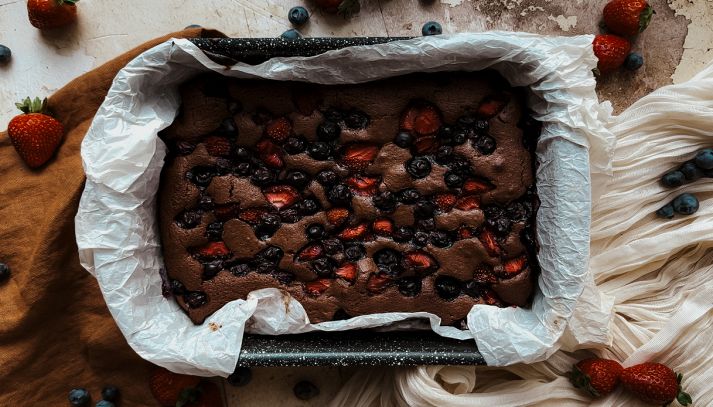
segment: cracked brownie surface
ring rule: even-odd
[[[228,79],[218,75],[199,76],[181,87],[182,109],[173,124],[160,133],[169,148],[162,174],[159,196],[159,217],[165,266],[177,301],[196,324],[231,300],[246,298],[250,291],[273,286],[290,293],[304,308],[312,323],[374,313],[426,311],[438,315],[444,325],[461,323],[474,304],[528,306],[537,267],[534,221],[538,203],[534,188],[533,147],[540,128],[526,113],[523,91],[511,87],[494,72],[419,74],[355,85],[326,86],[300,83]]]

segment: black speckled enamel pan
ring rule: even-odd
[[[306,334],[271,336],[245,334],[243,341],[238,366],[373,366],[387,365],[396,366],[423,365],[484,365],[485,361],[478,351],[473,341],[461,341],[441,337],[430,331],[388,332],[378,332],[367,330],[340,332],[315,332]],[[299,56],[313,56],[327,51],[351,46],[379,44],[409,38],[405,37],[358,37],[354,38],[306,38],[291,40],[276,38],[197,38],[191,39],[206,55],[219,64],[230,66],[238,62],[258,64],[274,57]]]

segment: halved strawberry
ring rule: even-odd
[[[202,257],[219,257],[228,256],[230,253],[230,251],[223,241],[219,242],[211,242],[197,250],[197,254]]]
[[[334,273],[339,277],[351,283],[356,282],[357,270],[357,265],[354,263],[345,263],[336,269]]]
[[[481,265],[476,268],[473,273],[473,280],[478,283],[484,284],[493,283],[497,283],[497,278],[494,273],[492,269]]]
[[[440,112],[434,105],[428,104],[413,104],[406,109],[402,115],[400,122],[400,127],[402,130],[413,131],[421,136],[433,134],[441,127],[442,121]]]
[[[373,223],[372,228],[375,234],[383,236],[390,236],[393,232],[394,223],[390,219],[386,218],[377,218]]]
[[[300,194],[294,187],[286,185],[274,185],[266,188],[263,192],[264,195],[269,202],[278,209],[290,206],[300,199]]]
[[[269,212],[264,208],[249,208],[242,211],[238,216],[239,219],[243,221],[251,224],[255,224],[259,223],[262,218],[264,214]]]
[[[341,161],[344,166],[353,171],[363,171],[376,157],[379,151],[379,147],[369,144],[352,144],[345,147],[342,153]]]
[[[438,149],[439,143],[437,137],[433,136],[424,136],[426,137],[421,137],[416,140],[415,141],[412,147],[414,154],[419,155],[433,153]]]
[[[410,252],[404,254],[402,261],[402,265],[405,269],[414,271],[423,274],[436,270],[439,266],[436,260],[429,254],[423,251],[418,250]]]
[[[504,305],[502,301],[494,291],[490,289],[487,289],[483,295],[483,299],[486,304],[491,305],[499,306],[500,307]]]
[[[238,204],[232,203],[221,205],[215,205],[214,212],[217,219],[224,222],[231,219],[238,217],[240,212],[240,208]]]
[[[276,142],[280,143],[284,141],[291,135],[292,129],[292,125],[290,121],[285,117],[279,117],[281,118],[274,119],[268,122],[265,127],[265,135]]]
[[[368,291],[375,294],[383,291],[389,285],[393,284],[393,280],[386,276],[380,274],[372,273],[367,280],[366,287]]]
[[[459,199],[455,206],[458,210],[468,211],[480,208],[480,199],[476,196],[466,196]]]
[[[495,256],[500,254],[501,250],[499,245],[496,240],[495,236],[490,230],[484,229],[479,236],[479,239],[486,249],[491,256]]]
[[[344,182],[351,187],[354,193],[365,196],[371,196],[376,194],[379,180],[379,178],[369,177],[358,175],[349,178]]]
[[[524,256],[509,260],[504,263],[503,267],[505,272],[509,274],[516,274],[523,270],[526,264],[527,260],[525,256]]]
[[[468,227],[462,226],[457,231],[457,236],[459,240],[468,239],[473,237],[474,236],[473,231],[472,229]]]
[[[284,166],[284,162],[283,158],[282,151],[278,146],[268,139],[263,139],[256,144],[256,148],[259,154],[260,159],[267,165],[274,168],[281,168]]]
[[[208,136],[203,142],[208,153],[212,156],[226,157],[230,155],[231,149],[231,143],[227,138],[219,136]]]
[[[332,208],[327,210],[326,214],[327,218],[329,224],[335,226],[339,226],[347,220],[349,216],[349,210],[345,208]]]
[[[312,296],[319,296],[328,289],[332,282],[330,279],[320,279],[305,283],[304,287],[307,293]]]
[[[448,212],[453,208],[456,203],[457,199],[456,195],[448,193],[441,193],[435,195],[433,199],[438,209],[443,212]]]
[[[309,261],[314,260],[323,256],[324,254],[324,248],[320,244],[314,243],[306,246],[300,250],[297,256],[297,261]]]
[[[486,182],[488,181],[484,181],[471,178],[465,181],[463,185],[463,192],[469,194],[475,194],[490,191],[493,187]]]
[[[477,110],[477,114],[482,118],[489,119],[497,115],[507,104],[510,98],[503,94],[495,96],[489,96],[484,99],[480,104]]]
[[[414,129],[414,125],[415,119],[420,109],[417,105],[412,105],[408,107],[403,113],[400,119],[399,126],[401,130],[411,131]]]
[[[360,239],[366,236],[368,232],[368,226],[366,223],[362,223],[355,226],[350,227],[346,227],[337,235],[339,239],[346,240],[353,240]]]

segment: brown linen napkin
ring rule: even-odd
[[[223,37],[218,31],[199,29],[181,31],[152,40],[118,57],[74,80],[50,97],[48,106],[65,128],[66,134],[55,158],[39,170],[30,170],[17,155],[6,133],[0,133],[0,261],[8,264],[13,272],[9,280],[0,284],[0,406],[55,406],[68,405],[68,391],[74,387],[86,387],[92,395],[93,405],[99,399],[102,386],[112,384],[121,388],[123,406],[156,406],[148,387],[148,374],[151,364],[141,359],[127,344],[107,309],[95,279],[80,266],[74,231],[74,220],[85,179],[80,156],[80,144],[116,73],[137,55],[171,38]]]

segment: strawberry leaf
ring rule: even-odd
[[[337,9],[339,14],[345,18],[349,18],[356,14],[360,12],[360,4],[359,0],[343,0],[339,5]]]
[[[655,12],[653,8],[649,5],[647,5],[647,7],[642,10],[639,17],[639,32],[642,32],[646,29],[650,22],[652,17]]]

